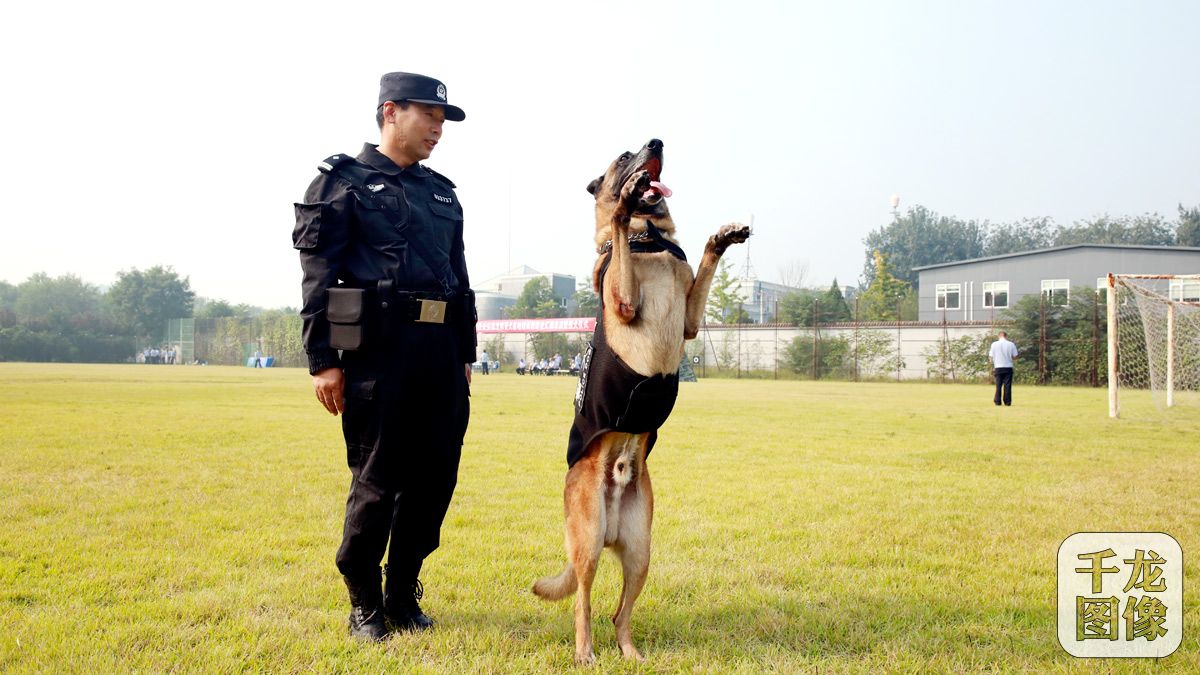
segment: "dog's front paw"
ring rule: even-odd
[[[620,196],[621,204],[627,213],[632,213],[636,210],[643,195],[650,189],[651,177],[648,171],[642,170],[631,175],[626,181],[622,187]]]
[[[730,223],[720,228],[718,232],[709,239],[708,246],[712,251],[718,255],[722,255],[729,246],[736,243],[744,243],[751,235],[751,227],[738,223]]]
[[[582,666],[592,666],[596,661],[596,656],[590,647],[585,652],[576,652],[575,659],[575,664]]]

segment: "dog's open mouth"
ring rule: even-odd
[[[652,205],[657,204],[660,199],[671,197],[673,193],[666,185],[659,180],[662,167],[661,159],[654,158],[647,162],[642,168],[649,172],[651,179],[650,188],[643,193],[642,197],[642,201],[647,204]]]
[[[644,193],[643,198],[647,200],[654,199],[656,202],[658,198],[666,198],[672,196],[672,191],[664,184],[658,181],[651,181],[649,189]]]

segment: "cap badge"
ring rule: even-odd
[[[439,99],[444,101],[447,100],[447,94],[445,86],[443,84],[439,84],[436,90],[436,94]]]

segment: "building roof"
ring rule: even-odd
[[[935,264],[913,268],[913,271],[920,271],[990,261],[1076,249],[1090,248],[1129,250],[1139,250],[1185,252],[1200,253],[1200,247],[1184,247],[1137,245],[1091,244],[1074,244],[986,257]]]
[[[526,265],[520,265],[508,271],[485,280],[474,285],[477,290],[497,286],[503,281],[515,278],[539,276],[543,274]]]

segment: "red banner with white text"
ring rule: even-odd
[[[596,324],[595,316],[576,318],[518,319],[492,320],[479,320],[476,325],[476,332],[481,334],[498,333],[532,333],[555,332],[593,332]]]

